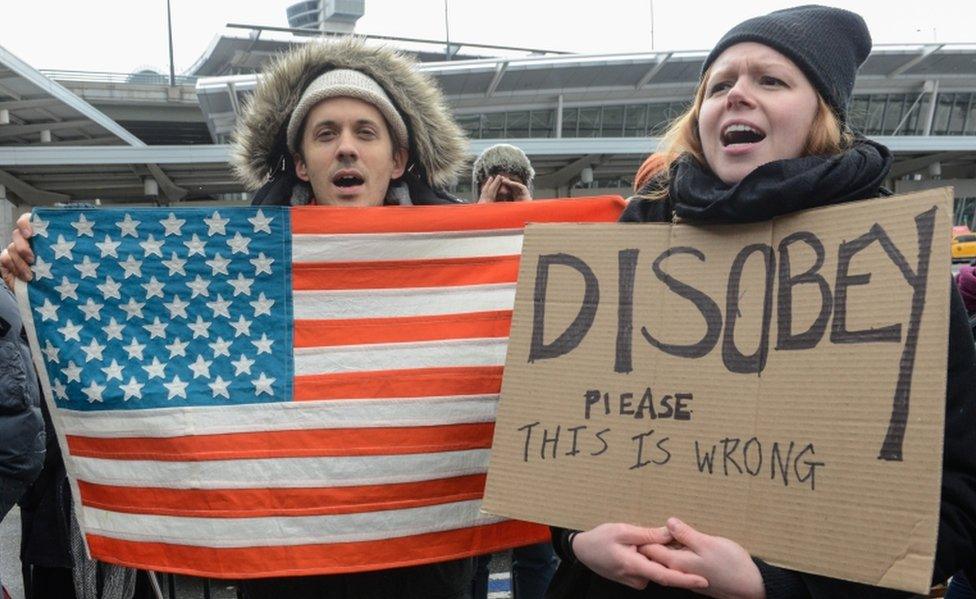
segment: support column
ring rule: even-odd
[[[50,143],[52,140],[51,131],[50,129],[40,130],[40,143]]]
[[[11,235],[14,228],[17,214],[15,205],[6,199],[6,187],[0,184],[0,248],[4,248],[11,242]]]
[[[557,97],[556,120],[556,125],[555,138],[562,138],[563,118],[563,95],[561,94]]]
[[[929,85],[931,82],[930,99],[923,134],[927,136],[931,135],[938,99],[939,80],[926,81],[926,87],[930,87]]]

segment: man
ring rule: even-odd
[[[524,201],[532,199],[532,184],[535,172],[527,156],[520,148],[507,144],[497,144],[484,150],[474,162],[472,170],[472,188],[478,203],[487,203],[499,201]]]
[[[463,203],[442,190],[455,181],[465,164],[466,140],[447,107],[440,91],[430,77],[415,70],[411,61],[387,49],[367,46],[361,39],[347,39],[335,43],[308,43],[269,62],[234,134],[232,166],[245,187],[255,191],[253,204],[348,206],[403,205]],[[245,598],[299,599],[303,598],[462,599],[467,597],[472,573],[471,558],[391,570],[340,575],[279,578],[244,581],[240,586]],[[26,240],[31,234],[28,218],[21,218],[12,242],[0,258],[4,273],[28,279],[33,258]]]
[[[410,61],[386,49],[366,46],[361,40],[345,40],[337,43],[305,45],[272,62],[267,68],[239,124],[235,137],[233,166],[240,179],[255,192],[254,204],[369,206],[461,203],[442,190],[456,180],[465,160],[465,139],[462,130],[456,125],[436,84],[427,76],[416,71]],[[461,599],[467,596],[473,569],[471,558],[440,563],[367,573],[243,581],[242,589],[245,599],[272,598],[336,597]]]
[[[7,289],[0,289],[0,521],[25,492],[40,470],[45,457],[45,434],[40,405],[40,397],[37,379],[30,356],[30,352],[26,339],[22,334],[23,329],[18,308],[12,293]]]

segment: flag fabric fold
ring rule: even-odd
[[[547,539],[546,527],[499,518],[479,511],[513,304],[523,226],[529,222],[616,221],[624,204],[616,197],[459,207],[283,208],[36,209],[33,215],[34,280],[17,289],[34,356],[59,437],[75,500],[76,513],[93,558],[141,568],[222,578],[239,578],[355,572],[443,561]]]

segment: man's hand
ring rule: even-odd
[[[644,528],[621,523],[608,523],[596,527],[588,531],[577,533],[573,539],[573,551],[578,559],[600,576],[636,589],[643,589],[652,581],[662,585],[693,589],[704,589],[709,585],[705,578],[696,574],[688,574],[665,566],[649,559],[638,551],[638,547],[660,546],[673,540],[667,528]]]
[[[482,187],[481,193],[478,202],[479,204],[496,202],[501,201],[530,201],[532,198],[527,186],[519,182],[500,175],[494,175],[489,177]]]
[[[12,233],[12,242],[0,254],[0,274],[10,290],[14,288],[14,277],[19,278],[25,281],[31,281],[32,273],[29,265],[34,262],[34,256],[27,241],[33,234],[30,222],[30,213],[25,213],[18,218],[15,228]]]
[[[765,591],[761,574],[748,553],[743,547],[729,539],[700,533],[677,518],[669,518],[666,528],[677,543],[671,545],[659,544],[645,544],[638,549],[641,554],[673,570],[700,576],[708,581],[708,588],[697,588],[676,584],[708,596],[720,599],[765,599]]]

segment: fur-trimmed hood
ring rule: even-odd
[[[385,91],[407,124],[410,142],[408,169],[427,184],[436,187],[446,187],[455,182],[465,167],[467,141],[464,133],[454,120],[439,88],[430,76],[416,71],[412,60],[387,47],[367,46],[362,38],[345,38],[338,41],[307,43],[277,57],[268,63],[254,93],[249,100],[234,132],[231,163],[238,178],[250,190],[258,189],[279,166],[283,156],[287,156],[286,133],[288,120],[308,84],[323,72],[333,69],[350,69],[360,71],[374,79]]]

